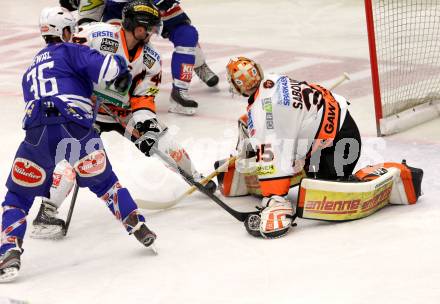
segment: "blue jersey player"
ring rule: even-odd
[[[122,92],[128,89],[131,79],[125,60],[121,57],[102,54],[85,46],[69,43],[75,24],[74,17],[65,9],[60,7],[44,8],[40,18],[40,31],[47,44],[34,58],[32,63],[23,76],[22,85],[27,110],[22,124],[26,134],[16,153],[6,185],[8,190],[3,203],[2,225],[0,253],[0,282],[13,280],[17,275],[20,268],[20,257],[23,251],[22,246],[26,228],[26,217],[36,196],[47,196],[53,180],[53,169],[60,160],[66,159],[75,168],[77,182],[79,186],[88,188],[104,201],[114,215],[124,226],[129,233],[134,235],[144,245],[148,247],[154,242],[156,236],[145,224],[145,218],[137,211],[137,206],[126,188],[122,187],[113,171],[100,139],[92,126],[96,113],[96,107],[89,98],[92,94],[93,84],[102,82],[113,85],[118,91]]]
[[[170,112],[188,115],[194,115],[199,104],[191,98],[188,93],[192,79],[193,71],[205,83],[210,87],[217,85],[219,81],[218,76],[210,69],[206,63],[204,55],[200,46],[198,32],[195,26],[191,24],[191,20],[181,7],[178,0],[148,0],[160,9],[163,26],[162,35],[165,39],[169,39],[174,44],[174,50],[171,60],[171,71],[173,80],[169,110]],[[78,23],[80,25],[88,22],[99,21],[114,23],[120,22],[122,9],[128,0],[108,0],[96,2],[92,2],[88,0],[60,0],[60,4],[72,10],[78,9],[79,18]]]

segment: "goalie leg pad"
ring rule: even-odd
[[[382,164],[373,166],[369,166],[356,172],[355,176],[362,181],[371,181],[379,177],[382,171],[392,168],[397,169],[394,179],[394,183],[390,199],[390,204],[415,204],[421,195],[421,185],[423,177],[423,170],[418,168],[407,166],[405,159],[401,163],[389,162]]]
[[[234,163],[230,164],[226,172],[222,172],[217,175],[218,183],[220,190],[223,195],[227,197],[242,196],[249,194],[247,186],[245,174],[241,173],[236,170],[236,166],[234,161]],[[216,170],[228,160],[215,161],[214,167]]]
[[[382,208],[389,203],[394,204],[414,204],[417,200],[421,193],[420,189],[423,172],[421,169],[408,167],[405,163],[401,164],[395,163],[386,163],[380,165],[367,167],[360,170],[354,174],[358,181],[350,182],[340,182],[306,178],[302,180],[299,191],[298,204],[298,216],[302,218],[314,219],[332,221],[345,221],[359,219],[368,216]]]

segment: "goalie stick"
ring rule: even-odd
[[[224,202],[214,194],[210,192],[200,183],[193,180],[192,177],[176,164],[170,157],[159,150],[154,146],[151,151],[161,158],[164,162],[170,166],[174,167],[187,182],[192,184],[201,192],[207,196],[235,218],[240,222],[244,222],[247,217],[254,214],[258,214],[261,212],[258,210],[247,212],[241,212],[236,210],[232,208]]]
[[[164,202],[159,202],[140,199],[134,199],[139,208],[153,210],[158,210],[170,208],[172,207],[190,195],[197,190],[197,187],[193,185],[183,193],[172,200]],[[234,156],[229,158],[225,163],[200,181],[201,184],[204,185],[209,181],[221,173],[226,171],[229,165],[233,163],[238,157]]]
[[[196,186],[192,186],[182,194],[171,200],[163,202],[152,201],[141,199],[134,199],[140,208],[152,210],[168,209],[174,206],[184,199],[190,195],[196,190]],[[216,170],[200,181],[204,185],[210,180],[215,177],[222,172],[228,169],[229,164],[237,159],[232,157],[227,160],[227,162]],[[350,80],[349,73],[344,72],[333,84],[329,86],[329,90],[333,90],[347,80]]]
[[[184,179],[187,183],[193,186],[198,190],[207,196],[235,218],[240,222],[244,222],[246,218],[250,215],[259,213],[259,210],[248,212],[241,212],[233,209],[225,203],[214,194],[208,191],[201,183],[194,181],[194,179],[179,166],[178,166],[173,159],[153,146],[150,150],[159,157],[169,166],[175,169]],[[105,104],[101,104],[102,109],[124,127],[127,125],[114,113],[105,105]],[[136,130],[132,130],[126,129],[134,136],[139,138],[139,134],[137,134]]]

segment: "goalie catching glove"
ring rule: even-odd
[[[159,138],[159,137],[163,131],[158,122],[154,117],[145,121],[136,123],[134,128],[137,130],[140,136],[135,142],[136,147],[143,153],[147,156],[151,156],[151,148],[155,145]]]
[[[291,202],[280,196],[273,196],[271,197],[266,197],[262,199],[262,204],[263,208],[259,214],[255,215],[251,215],[244,221],[247,232],[256,237],[261,236],[265,238],[277,238],[286,234],[293,225],[294,215],[294,209]]]

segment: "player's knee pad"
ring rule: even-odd
[[[182,24],[172,29],[170,36],[170,40],[174,45],[175,47],[179,46],[186,47],[190,47],[195,48],[198,43],[198,33],[197,29],[193,26],[189,24]]]
[[[122,187],[120,183],[117,180],[115,183],[101,198],[106,204],[116,218],[116,219],[121,221],[127,229],[131,228],[127,226],[124,222],[129,215],[133,212],[137,210],[137,206],[127,189]]]
[[[57,207],[60,207],[65,198],[69,195],[73,187],[75,182],[76,174],[72,166],[65,159],[57,164],[53,173],[53,179],[50,191],[50,196],[49,201]]]

